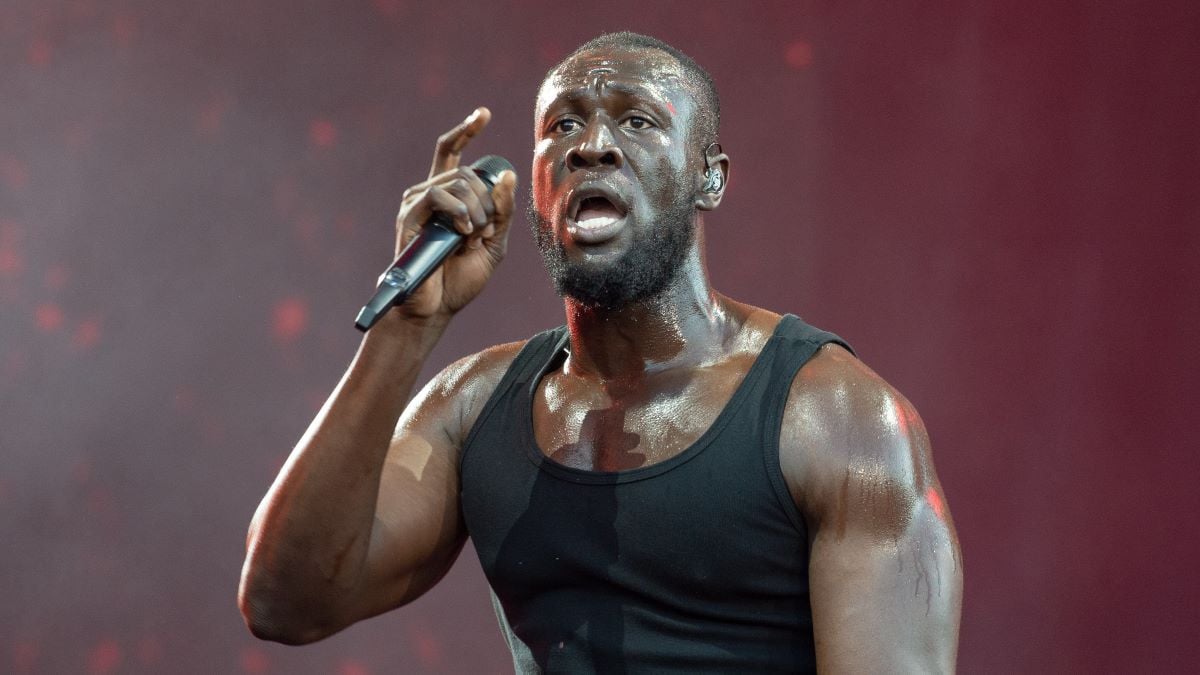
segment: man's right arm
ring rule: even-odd
[[[413,600],[444,576],[466,540],[458,505],[457,458],[467,429],[516,352],[511,346],[491,349],[445,369],[410,405],[408,400],[421,367],[453,315],[478,294],[505,253],[516,178],[507,171],[491,192],[469,169],[457,167],[463,146],[485,126],[491,114],[482,108],[439,139],[429,180],[407,191],[398,221],[397,251],[401,250],[433,213],[448,215],[467,240],[406,302],[383,317],[365,337],[349,369],[294,450],[251,521],[238,601],[248,625],[257,637],[293,644],[316,641],[353,623]]]
[[[466,538],[458,502],[458,457],[466,434],[520,345],[496,347],[453,364],[437,376],[405,407],[407,396],[420,365],[414,357],[437,336],[410,326],[393,327],[398,334],[384,335],[382,320],[362,346],[352,366],[302,439],[258,509],[251,524],[239,600],[249,628],[260,638],[292,644],[313,643],[352,624],[410,602],[432,587],[452,566]],[[394,354],[406,343],[411,349]]]

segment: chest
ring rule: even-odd
[[[634,386],[607,390],[558,372],[547,374],[537,387],[532,412],[534,431],[539,450],[561,464],[591,471],[625,471],[665,461],[681,453],[703,436],[730,402],[754,360],[732,357],[718,365],[661,374]]]

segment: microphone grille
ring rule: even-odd
[[[470,166],[489,187],[494,187],[501,173],[507,170],[513,170],[512,164],[506,159],[497,155],[487,155],[480,158]]]

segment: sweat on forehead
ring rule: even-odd
[[[646,77],[658,77],[679,78],[684,75],[681,65],[668,54],[655,50],[643,48],[615,47],[607,48],[598,47],[583,51],[579,51],[566,58],[549,71],[547,77],[553,77],[571,71],[584,71],[597,74],[621,72],[627,74],[637,73]]]
[[[690,84],[680,66],[667,55],[649,50],[596,50],[577,53],[561,62],[548,72],[543,82],[541,95],[545,96],[556,89],[558,93],[583,86],[594,87],[616,81],[636,86],[644,83],[651,86],[658,85],[686,86]]]

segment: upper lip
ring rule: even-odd
[[[572,222],[576,218],[582,202],[588,198],[599,197],[606,199],[623,215],[628,212],[628,205],[622,196],[609,185],[602,183],[585,183],[571,190],[568,196],[568,215]]]

